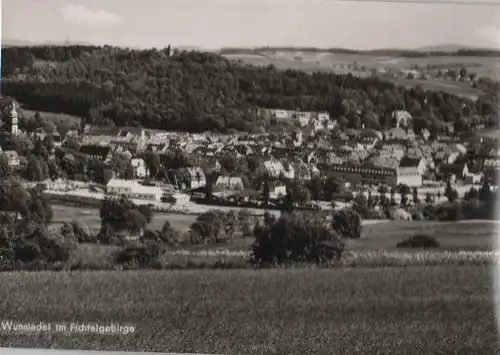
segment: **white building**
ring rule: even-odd
[[[134,172],[134,175],[139,178],[143,178],[147,176],[149,174],[148,173],[144,159],[140,158],[133,158],[135,159],[131,159],[131,164],[133,168]]]
[[[261,162],[257,170],[259,174],[263,175],[266,174],[273,178],[277,178],[282,177],[286,179],[295,179],[295,170],[291,164],[285,161],[280,161],[273,158],[268,160]]]
[[[224,176],[222,175],[217,178],[217,180],[215,184],[216,187],[224,187],[222,188],[241,190],[244,188],[244,185],[241,177],[236,177]]]
[[[289,112],[285,110],[280,110],[274,109],[272,110],[271,111],[272,115],[277,119],[288,119],[290,116]]]
[[[8,150],[3,152],[3,153],[6,157],[8,162],[8,165],[11,167],[16,167],[20,166],[20,158],[17,152],[13,150]]]
[[[397,171],[397,185],[406,185],[410,187],[418,187],[422,186],[423,182],[423,172],[426,168],[426,164],[424,159],[418,159],[408,158],[404,157],[400,162]]]
[[[106,190],[107,194],[119,196],[123,195],[131,199],[154,201],[160,201],[163,194],[163,189],[159,187],[155,186],[148,186],[142,185],[136,181],[128,180],[115,179],[111,179],[106,186]]]

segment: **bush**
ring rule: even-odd
[[[9,235],[9,231],[7,227],[2,227],[0,231],[0,270],[11,270],[15,262],[15,252],[13,240],[11,239],[11,235]]]
[[[333,227],[342,237],[346,238],[359,239],[361,236],[361,217],[359,213],[349,208],[345,208],[338,212],[333,215],[333,219],[332,223]]]
[[[225,242],[229,240],[233,240],[235,235],[236,229],[238,226],[238,218],[237,214],[231,211],[227,212],[216,210],[211,210],[198,216],[195,222],[191,225],[190,232],[190,240],[191,244],[201,244]]]
[[[433,237],[423,234],[420,234],[416,235],[401,241],[397,245],[398,248],[436,248],[440,246],[439,242]]]
[[[22,262],[32,262],[36,260],[46,262],[65,262],[69,260],[77,246],[77,240],[73,238],[56,233],[50,233],[44,228],[39,226],[30,234],[16,238],[13,244],[14,245],[15,259]]]
[[[156,268],[161,267],[161,257],[165,251],[163,247],[155,243],[144,243],[141,242],[137,243],[133,243],[126,246],[114,255],[114,261],[120,265],[135,266],[143,268]]]
[[[311,214],[303,214],[294,213],[290,214],[283,214],[278,220],[268,214],[265,215],[263,224],[257,223],[254,229],[255,241],[253,247],[253,261],[259,264],[279,264],[309,262],[320,264],[339,260],[345,247],[342,239],[325,219]]]
[[[166,221],[163,226],[161,230],[154,231],[150,230],[146,230],[140,239],[143,242],[149,242],[162,244],[170,246],[176,246],[182,244],[184,240],[180,232],[172,227],[169,221]]]

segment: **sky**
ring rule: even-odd
[[[4,0],[2,10],[2,38],[34,42],[59,41],[79,41],[120,46],[140,47],[193,46],[208,49],[228,47],[284,46],[337,47],[357,49],[396,48],[415,48],[432,45],[452,43],[479,47],[500,48],[500,6],[466,6],[435,4],[410,4],[374,2],[341,2],[333,0],[114,0]]]

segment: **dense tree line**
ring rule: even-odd
[[[118,126],[133,125],[166,130],[200,131],[213,130],[223,132],[234,130],[251,131],[265,127],[269,122],[259,117],[256,109],[260,107],[325,111],[350,127],[385,128],[393,125],[392,111],[404,108],[418,118],[417,130],[424,128],[436,131],[444,129],[443,122],[460,122],[466,129],[468,121],[482,117],[496,117],[498,107],[494,95],[485,96],[476,102],[441,92],[425,92],[419,88],[409,90],[375,78],[364,79],[331,73],[307,73],[295,70],[281,71],[272,66],[256,67],[232,61],[212,53],[170,51],[169,49],[135,50],[110,47],[15,47],[2,49],[3,94],[14,97],[29,109],[52,112],[62,112],[82,117],[89,123],[104,124],[111,121]]]

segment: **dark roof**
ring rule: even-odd
[[[396,174],[395,169],[383,168],[379,168],[373,167],[366,165],[367,166],[355,165],[355,166],[343,164],[342,165],[336,164],[330,165],[330,171],[340,172],[355,173],[364,175],[381,176],[381,175],[386,176],[391,176]]]
[[[79,152],[80,154],[96,156],[100,156],[100,157],[104,158],[110,153],[111,149],[109,146],[104,146],[88,145],[84,145],[80,147]]]
[[[419,164],[421,160],[421,158],[407,157],[403,157],[400,162],[399,165],[399,167],[418,167]]]
[[[461,174],[463,170],[467,164],[465,163],[455,163],[453,164],[443,164],[439,166],[439,169],[441,173],[451,173],[457,175]]]
[[[123,127],[121,128],[120,129],[119,136],[123,137],[127,135],[127,133],[130,133],[137,136],[142,134],[143,128],[139,127]]]

